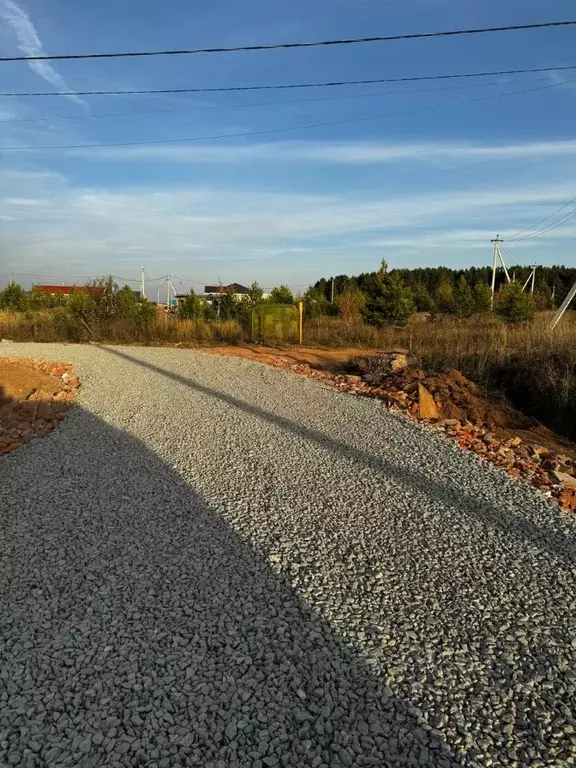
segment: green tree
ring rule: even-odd
[[[248,287],[248,292],[244,301],[246,301],[251,309],[254,309],[259,306],[264,302],[264,290],[256,280]]]
[[[519,323],[529,321],[533,319],[535,311],[535,305],[533,297],[530,293],[522,291],[522,287],[519,283],[511,282],[503,286],[498,293],[496,297],[495,308],[496,312],[506,321],[512,323]]]
[[[118,287],[112,276],[98,278],[88,281],[86,285],[87,291],[94,305],[94,314],[101,320],[108,320],[118,314],[118,303],[117,299]]]
[[[304,316],[306,319],[310,319],[322,316],[328,315],[330,306],[325,294],[323,291],[313,288],[309,288],[303,296],[303,306]]]
[[[374,292],[367,297],[364,313],[365,320],[373,325],[380,326],[387,324],[404,325],[410,315],[416,311],[412,291],[406,287],[400,275],[395,273],[389,274],[382,270],[378,274]]]
[[[115,314],[121,318],[135,318],[138,314],[139,302],[135,293],[127,284],[120,290],[114,294],[115,305],[116,309]]]
[[[285,285],[281,285],[280,287],[276,287],[272,289],[270,296],[270,302],[276,304],[294,304],[294,298],[292,293],[289,288]]]
[[[435,311],[435,307],[433,299],[430,293],[424,284],[418,283],[413,289],[413,295],[417,311],[432,313]]]
[[[191,288],[189,294],[183,299],[179,301],[177,313],[181,319],[190,319],[202,317],[204,313],[203,301],[198,297],[193,288]]]
[[[454,293],[452,284],[447,281],[441,281],[437,287],[434,294],[434,301],[437,311],[442,314],[449,314],[454,312]]]
[[[474,286],[473,294],[474,298],[474,312],[481,314],[489,312],[491,308],[491,290],[488,284],[483,281],[478,281]]]
[[[67,310],[74,316],[80,318],[85,321],[89,320],[95,315],[97,307],[96,303],[91,294],[85,291],[77,290],[73,290],[69,297],[67,304]]]
[[[0,308],[15,311],[24,311],[27,307],[27,297],[25,292],[19,284],[12,283],[0,292]]]
[[[455,313],[460,317],[467,317],[471,316],[474,310],[474,296],[464,275],[461,275],[458,280],[456,287],[454,291],[454,296],[453,300]]]
[[[219,320],[225,320],[236,319],[237,315],[237,307],[238,303],[232,292],[224,291],[216,298],[217,313]]]
[[[338,312],[341,317],[348,320],[356,320],[360,319],[366,304],[366,298],[364,294],[354,286],[348,286],[338,298],[337,302]]]
[[[28,308],[34,310],[39,310],[52,308],[56,304],[55,300],[56,298],[40,290],[35,286],[33,286],[28,298]]]

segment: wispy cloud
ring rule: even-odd
[[[45,54],[42,43],[35,27],[30,17],[24,8],[20,6],[12,0],[0,0],[0,16],[6,23],[15,35],[19,49],[24,56],[41,56]],[[69,98],[76,103],[84,105],[83,101],[72,94],[69,86],[48,61],[30,61],[28,66],[43,79],[62,93],[69,94]]]
[[[448,264],[480,263],[490,255],[490,238],[499,230],[504,236],[506,227],[529,226],[574,195],[574,186],[566,182],[545,185],[455,189],[437,193],[397,195],[393,190],[364,196],[299,194],[194,185],[165,189],[149,187],[86,187],[74,185],[59,175],[0,171],[0,215],[3,219],[4,256],[6,264],[26,272],[50,269],[46,264],[77,271],[70,274],[84,274],[92,271],[117,272],[121,263],[136,274],[141,263],[177,274],[213,279],[216,273],[226,280],[303,283],[329,271],[369,271],[385,252],[394,266],[432,264],[447,259]],[[572,260],[565,230],[557,230],[542,242],[527,241],[524,258]]]
[[[361,164],[379,164],[399,162],[436,163],[465,163],[527,159],[538,159],[576,155],[576,140],[560,140],[556,141],[511,143],[490,145],[471,144],[460,142],[415,142],[411,143],[393,142],[336,142],[288,141],[235,145],[226,144],[154,145],[96,149],[77,151],[83,156],[99,160],[103,158],[122,161],[150,161],[224,164],[261,162],[272,163]]]

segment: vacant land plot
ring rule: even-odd
[[[546,503],[540,496],[419,425],[391,415],[374,401],[341,395],[316,382],[248,361],[182,350],[10,344],[9,353],[71,362],[82,381],[82,391],[60,428],[0,459],[0,764],[24,766],[151,766],[196,765],[208,768],[286,766],[567,766],[576,760],[575,518]]]

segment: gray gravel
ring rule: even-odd
[[[51,435],[0,460],[0,766],[200,766],[207,768],[289,766],[324,768],[335,766],[568,766],[576,763],[576,518],[564,514],[536,494],[426,429],[389,414],[375,402],[336,393],[313,381],[245,361],[183,350],[5,344],[0,352],[71,361],[85,384],[77,406]]]

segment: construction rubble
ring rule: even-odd
[[[0,358],[0,455],[7,454],[23,444],[46,435],[60,422],[76,395],[80,384],[69,364],[58,363],[19,358]]]

